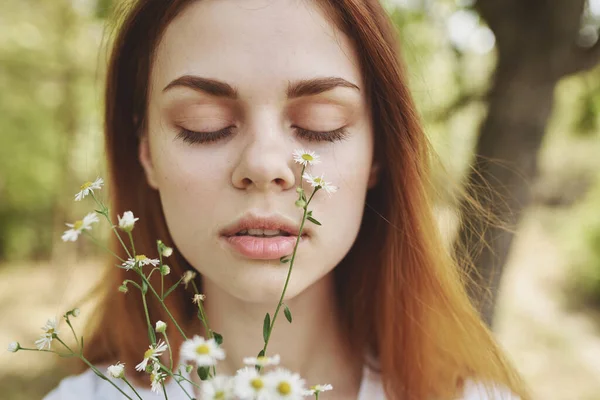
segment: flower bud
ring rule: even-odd
[[[167,327],[166,323],[160,320],[156,322],[155,330],[159,333],[165,333]]]
[[[78,317],[80,314],[80,309],[78,308],[76,308],[72,310],[71,313],[74,317]]]
[[[128,288],[126,284],[122,284],[124,285],[119,286],[118,290],[120,291],[118,292],[124,293],[128,293]]]
[[[17,342],[11,342],[8,346],[8,351],[13,353],[17,352],[21,348],[19,343]]]
[[[192,372],[193,368],[193,366],[191,365],[187,365],[186,367],[186,371],[188,374]]]
[[[299,195],[300,194],[304,192],[304,189],[301,187],[299,185],[296,189],[296,191]]]
[[[167,265],[161,265],[160,270],[161,275],[164,276],[168,275],[170,272],[170,267]]]
[[[187,289],[187,285],[197,276],[196,272],[189,270],[185,272],[183,276],[183,284],[184,284],[186,289]]]
[[[131,232],[134,228],[135,222],[140,219],[138,218],[134,218],[133,212],[129,211],[125,211],[122,218],[118,216],[119,224],[119,228],[124,231],[127,232]]]
[[[295,205],[300,208],[304,208],[307,204],[305,200],[300,199],[295,202]]]
[[[124,378],[124,364],[119,362],[117,364],[109,366],[107,370],[108,375],[112,377],[117,379],[121,379]]]

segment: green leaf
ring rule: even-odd
[[[315,224],[321,226],[319,225],[323,225],[321,223],[312,217],[311,216],[307,216],[307,219]]]
[[[287,320],[291,323],[292,321],[292,317],[291,312],[288,307],[288,306],[284,304],[284,314]]]
[[[183,277],[179,279],[179,281],[169,288],[165,294],[164,295],[163,300],[174,290],[176,289],[183,279]]]
[[[151,326],[148,326],[148,335],[151,342],[152,343],[156,343],[156,338],[154,330]]]
[[[264,350],[262,350],[258,353],[257,357],[263,357],[265,354]]]
[[[269,313],[267,313],[264,320],[263,329],[263,337],[266,344],[267,341],[269,336],[270,324],[270,317]]]
[[[309,212],[308,210],[307,216],[310,216],[308,217],[312,216],[312,210],[310,210]]]
[[[84,344],[83,336],[81,336],[80,339],[80,350],[81,354],[83,352],[83,348]]]
[[[145,279],[144,281],[143,279],[142,284],[142,293],[145,295],[147,293],[148,289],[148,285]]]
[[[221,345],[223,341],[223,336],[220,334],[216,332],[212,331],[213,336],[215,340],[218,345]]]
[[[197,368],[197,373],[200,379],[203,381],[207,380],[209,378],[209,374],[210,372],[209,367],[203,366]]]
[[[282,263],[286,263],[290,261],[290,259],[289,258],[285,259],[287,258],[284,258],[288,256],[283,256],[280,258],[280,262]]]

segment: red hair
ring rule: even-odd
[[[375,0],[322,0],[317,3],[337,27],[347,35],[356,48],[371,110],[375,141],[375,157],[381,164],[379,184],[367,193],[367,204],[358,238],[348,254],[334,270],[338,300],[345,324],[355,348],[371,352],[379,361],[379,370],[388,399],[454,398],[460,394],[460,383],[468,378],[503,385],[525,400],[529,398],[522,382],[472,305],[465,290],[463,275],[444,245],[433,212],[430,166],[433,155],[418,118],[398,52],[399,45],[394,27],[380,3]],[[129,209],[141,218],[136,227],[135,246],[140,254],[156,255],[156,238],[173,245],[166,225],[158,193],[147,185],[142,167],[136,157],[140,137],[144,132],[150,68],[156,48],[167,25],[194,0],[146,0],[134,2],[121,12],[108,66],[105,102],[105,141],[109,173],[108,186],[111,192],[112,218]],[[86,344],[86,356],[94,363],[121,361],[134,366],[149,344],[138,339],[148,334],[141,298],[137,293],[119,295],[116,288],[129,276],[121,269],[111,267],[103,283],[96,323]],[[169,308],[185,330],[196,318],[190,294],[177,290],[167,300]],[[174,256],[168,259],[172,271],[166,278],[165,287],[175,284],[184,272],[191,268],[175,248]],[[147,304],[152,321],[170,319],[150,295]],[[115,239],[111,249],[124,259],[126,255]],[[183,338],[173,335],[171,346],[178,348]],[[118,329],[99,329],[109,325]]]

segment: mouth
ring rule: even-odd
[[[277,259],[286,256],[291,255],[298,240],[299,226],[288,220],[280,216],[262,217],[254,215],[248,215],[221,231],[221,237],[238,253],[247,258],[264,260]],[[305,242],[310,236],[309,230],[303,229],[299,244]]]

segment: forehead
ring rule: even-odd
[[[152,84],[160,91],[172,80],[183,75],[197,75],[226,81],[238,87],[241,96],[271,91],[280,94],[286,90],[288,81],[325,76],[337,76],[361,86],[362,81],[355,52],[346,36],[333,25],[313,2],[308,0],[203,0],[191,4],[168,26],[158,47],[152,73]]]

